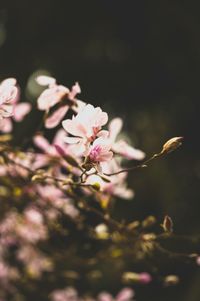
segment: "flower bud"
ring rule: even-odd
[[[104,239],[102,240],[107,239],[109,238],[108,227],[104,224],[100,224],[96,226],[95,230],[96,236],[98,239]]]
[[[34,182],[42,182],[44,179],[45,178],[41,175],[37,174],[33,176],[32,175],[31,181]]]
[[[182,145],[183,137],[176,137],[169,139],[163,146],[163,150],[162,148],[161,154],[169,153],[173,151],[178,148],[178,147]]]
[[[179,277],[176,275],[169,275],[165,277],[164,281],[164,285],[167,286],[175,285],[179,283]]]
[[[100,191],[101,187],[99,183],[97,182],[96,182],[91,185],[94,190],[99,191]]]
[[[152,277],[149,273],[145,272],[139,273],[129,272],[125,272],[122,276],[123,281],[127,283],[133,282],[143,284],[147,284],[151,282],[152,281]]]
[[[143,228],[147,228],[153,226],[156,222],[156,218],[153,216],[148,216],[144,221],[143,219],[142,226]]]
[[[171,218],[170,218],[167,214],[164,218],[163,224],[161,225],[165,232],[172,233],[173,231],[173,222]]]

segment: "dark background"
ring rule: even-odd
[[[62,1],[46,0],[40,1],[9,1],[0,11],[0,80],[13,75],[17,78],[22,89],[26,89],[26,94],[22,94],[22,98],[32,100],[34,95],[26,85],[38,70],[44,70],[57,78],[58,82],[70,87],[75,81],[79,81],[82,89],[81,98],[101,107],[109,112],[111,116],[122,116],[124,125],[136,147],[140,148],[150,155],[159,151],[164,142],[174,136],[184,136],[185,140],[182,148],[153,164],[149,168],[129,176],[129,182],[136,192],[136,198],[131,202],[121,201],[117,203],[115,215],[119,217],[125,217],[130,220],[144,218],[148,215],[154,214],[161,223],[164,214],[169,214],[173,219],[176,233],[198,236],[200,228],[199,214],[200,206],[200,145],[199,141],[200,61],[200,5],[198,1],[155,1],[120,1],[114,0],[72,1],[68,0]],[[176,288],[162,290],[156,287],[146,291],[138,292],[137,300],[169,300],[200,301],[199,277],[194,271],[188,281]],[[188,273],[182,270],[183,278]]]

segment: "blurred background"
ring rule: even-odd
[[[141,219],[149,215],[155,215],[160,223],[165,213],[173,218],[175,233],[198,237],[200,229],[200,144],[199,140],[200,86],[200,5],[198,1],[158,0],[149,1],[87,0],[81,1],[73,0],[52,0],[34,1],[20,0],[18,1],[7,1],[6,5],[0,9],[0,80],[12,76],[16,77],[24,92],[21,97],[33,101],[37,93],[33,79],[39,73],[49,74],[56,77],[58,82],[70,87],[75,81],[79,82],[82,89],[81,99],[88,101],[95,105],[99,105],[112,116],[121,116],[124,121],[124,130],[128,132],[134,146],[144,150],[147,156],[159,151],[165,141],[174,136],[184,136],[184,144],[180,149],[163,159],[153,162],[149,168],[130,175],[128,184],[134,188],[136,195],[133,201],[117,201],[114,214],[118,218],[126,217],[128,220]],[[177,287],[163,290],[159,287],[150,287],[137,292],[137,301],[150,300],[167,300],[200,301],[199,277],[194,271],[183,269],[181,273],[186,280]]]

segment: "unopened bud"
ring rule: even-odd
[[[96,235],[98,239],[107,239],[109,238],[108,227],[104,224],[100,224],[96,226],[95,231]]]
[[[96,183],[91,184],[92,188],[97,191],[100,191],[101,186],[100,185],[98,182],[94,182]]]
[[[126,283],[134,282],[136,283],[147,284],[151,282],[152,281],[152,277],[149,273],[145,272],[139,273],[129,272],[125,272],[122,276],[122,280]]]
[[[163,224],[161,225],[165,232],[172,233],[173,231],[173,222],[171,218],[170,218],[167,214],[164,218]]]
[[[156,235],[153,233],[149,233],[142,235],[142,239],[145,241],[151,241],[156,239]]]
[[[163,150],[162,148],[161,154],[168,153],[172,152],[173,151],[182,145],[183,137],[176,137],[169,139],[163,146]]]
[[[34,182],[42,182],[44,179],[45,178],[41,175],[35,174],[37,175],[32,176],[31,181]]]
[[[176,275],[169,275],[165,277],[164,281],[164,285],[167,286],[175,285],[179,283],[179,277]]]
[[[144,221],[143,219],[142,226],[143,228],[147,228],[153,226],[156,222],[156,218],[153,216],[148,216]]]

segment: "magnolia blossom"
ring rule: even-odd
[[[16,233],[21,240],[25,240],[27,242],[33,243],[33,244],[38,242],[38,241],[47,239],[47,229],[45,225],[44,226],[43,218],[42,214],[37,210],[33,208],[27,208],[25,212],[24,211],[24,216],[23,220],[22,220],[16,224],[15,229]]]
[[[88,157],[89,162],[93,163],[97,163],[104,162],[111,160],[113,156],[113,154],[111,150],[111,144],[109,140],[101,137],[95,140],[90,148],[89,152]]]
[[[0,84],[0,130],[3,132],[7,132],[5,133],[11,132],[12,128],[12,125],[11,116],[13,120],[17,122],[21,122],[25,116],[29,113],[31,109],[31,105],[29,103],[21,102],[23,103],[18,103],[19,99],[19,88],[17,87],[17,83],[16,79],[12,78],[9,78],[5,80]]]
[[[105,137],[109,136],[107,131],[102,131],[101,128],[106,124],[108,120],[108,116],[107,113],[103,112],[100,107],[95,107],[89,104],[88,104],[75,116],[72,117],[72,119],[68,119],[63,121],[62,124],[65,130],[74,137],[66,137],[65,140],[66,143],[79,144],[79,147],[84,151],[87,149],[88,145],[98,137]]]
[[[38,107],[39,110],[46,111],[46,113],[49,113],[49,110],[56,105],[59,104],[55,111],[54,111],[49,115],[48,116],[45,121],[45,126],[48,128],[53,128],[57,126],[64,117],[67,112],[71,106],[75,105],[76,101],[76,95],[81,92],[81,90],[79,84],[77,83],[72,87],[71,91],[66,87],[62,85],[58,85],[53,77],[44,76],[40,76],[36,78],[36,80],[40,85],[45,86],[49,86],[42,93],[39,97],[37,101]]]
[[[9,78],[1,82],[0,87],[0,119],[6,118],[12,116],[13,110],[13,104],[16,100],[18,95],[18,89],[16,86],[17,82],[16,79],[12,78]]]
[[[44,153],[39,155],[41,156],[37,159],[38,165],[39,169],[40,168],[49,164],[49,162],[54,162],[54,172],[56,167],[57,169],[57,173],[60,168],[61,167],[65,167],[66,169],[70,168],[71,172],[77,174],[81,173],[80,172],[77,168],[71,166],[63,157],[68,156],[69,156],[75,159],[79,164],[79,158],[81,154],[81,151],[77,145],[69,145],[64,142],[64,140],[66,136],[66,132],[62,129],[59,129],[53,139],[52,143],[48,143],[50,142],[41,134],[36,134],[33,139],[35,145]]]
[[[51,271],[52,269],[52,265],[49,259],[40,252],[34,247],[31,245],[24,245],[18,250],[17,255],[18,260],[19,260],[25,264],[27,272],[33,277],[35,278],[39,278],[42,274],[43,271]]]
[[[62,190],[55,186],[51,184],[47,185],[37,185],[36,190],[37,192],[40,196],[41,197],[39,201],[41,205],[47,205],[51,204],[52,208],[55,208],[60,210],[65,214],[69,216],[74,219],[78,217],[79,213],[79,212],[75,207],[70,199],[66,197]]]
[[[31,109],[31,104],[29,103],[23,102],[17,103],[17,102],[13,104],[13,113],[11,117],[3,119],[2,123],[1,124],[0,130],[5,133],[8,133],[12,131],[13,127],[12,119],[16,122],[21,122],[24,118],[30,111]]]
[[[145,156],[145,154],[143,151],[136,149],[128,144],[126,141],[122,140],[117,140],[117,137],[121,130],[123,125],[123,122],[121,118],[114,118],[109,124],[109,138],[112,142],[112,148],[113,152],[122,156],[130,160],[134,159],[135,160],[143,160]]]
[[[18,89],[16,85],[17,83],[16,79],[12,78],[9,78],[1,82],[0,87],[0,130],[3,128],[4,124],[4,119],[12,116],[13,114],[13,112],[14,104],[18,97]]]

